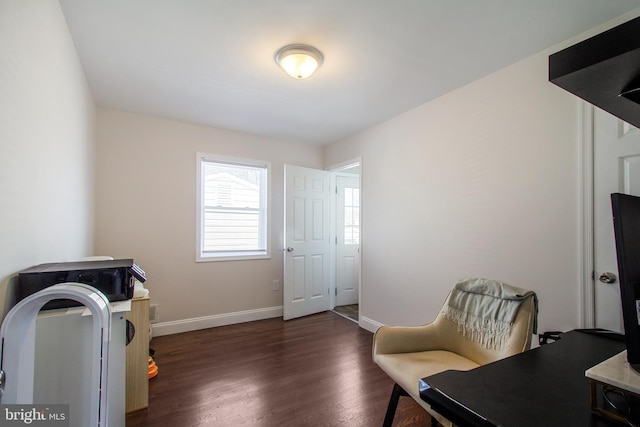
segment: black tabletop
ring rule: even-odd
[[[589,380],[585,376],[585,370],[624,350],[624,343],[607,337],[573,331],[562,335],[560,340],[502,360],[466,372],[458,371],[447,371],[421,379],[421,398],[428,403],[437,411],[460,426],[501,426],[508,427],[573,426],[580,427],[618,425],[592,413],[590,406],[590,393]]]

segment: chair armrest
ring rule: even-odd
[[[442,336],[441,332],[433,322],[427,325],[410,327],[400,326],[382,326],[375,332],[373,340],[373,355],[382,354],[409,353],[425,351],[443,349],[441,342]]]

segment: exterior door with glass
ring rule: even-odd
[[[336,182],[336,289],[336,306],[358,304],[359,300],[360,244],[360,202],[359,177],[355,175],[336,175]]]

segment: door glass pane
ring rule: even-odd
[[[359,188],[353,188],[345,187],[344,194],[344,244],[359,245]]]

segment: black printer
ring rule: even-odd
[[[101,291],[111,301],[121,301],[133,298],[135,281],[145,282],[146,278],[145,272],[130,259],[85,261],[42,264],[20,271],[18,277],[17,302],[28,296],[52,285],[69,282],[74,282],[89,285]],[[70,307],[81,305],[77,301],[57,299],[47,303],[42,309],[52,309]]]

